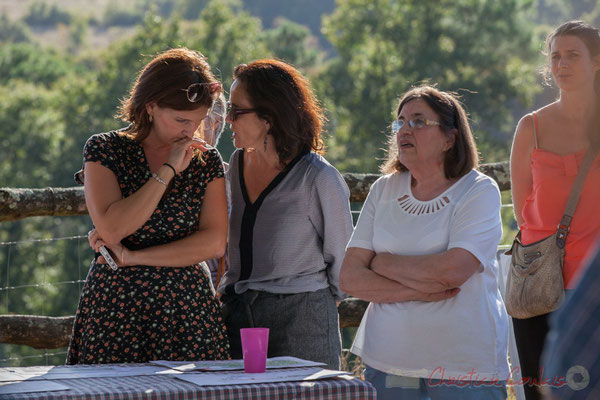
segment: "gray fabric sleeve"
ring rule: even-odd
[[[339,289],[339,277],[346,246],[349,240],[353,230],[349,199],[349,190],[341,174],[333,167],[329,165],[319,171],[313,184],[309,205],[310,209],[310,220],[321,237],[323,245],[322,251],[324,260],[327,264],[327,275],[331,290],[337,301],[342,300],[348,296]]]

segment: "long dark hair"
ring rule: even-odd
[[[145,105],[154,101],[158,106],[179,110],[195,110],[202,107],[212,107],[213,103],[209,90],[204,90],[196,102],[190,102],[187,97],[186,89],[193,83],[212,83],[217,81],[204,57],[201,53],[184,48],[177,48],[168,50],[159,54],[144,67],[139,74],[130,92],[129,96],[122,101],[117,117],[132,124],[132,128],[124,133],[138,141],[143,141],[150,132],[151,124]]]
[[[444,171],[447,179],[461,177],[479,166],[479,158],[474,138],[471,131],[466,112],[455,94],[438,90],[437,88],[427,85],[423,85],[412,89],[405,93],[400,100],[395,112],[396,118],[400,115],[402,108],[409,102],[416,99],[420,99],[426,102],[437,115],[441,124],[440,129],[449,135],[454,128],[457,132],[454,144],[446,153],[444,157]],[[392,134],[389,138],[388,145],[388,154],[380,169],[381,173],[388,174],[408,170],[399,160],[396,135]]]
[[[591,25],[579,20],[572,20],[564,23],[547,36],[545,44],[548,54],[550,54],[552,42],[557,36],[574,36],[578,38],[584,43],[592,59],[600,54],[600,30]],[[600,70],[596,72],[593,84],[596,97],[596,105],[597,109],[592,118],[588,131],[588,135],[592,143],[600,142]],[[547,82],[551,79],[550,69],[546,66],[543,71]]]
[[[592,58],[600,54],[600,30],[580,20],[569,21],[562,24],[546,37],[545,46],[548,55],[551,50],[552,41],[559,36],[574,36],[580,39],[585,45]],[[600,70],[596,74],[594,81],[594,86],[597,96],[600,96]],[[544,70],[546,80],[551,79],[550,69],[546,67]]]
[[[270,128],[268,134],[273,137],[276,150],[282,164],[292,159],[301,152],[312,150],[321,154],[325,153],[321,133],[325,117],[314,95],[309,82],[301,73],[292,66],[281,61],[272,59],[263,59],[247,64],[238,65],[234,70],[233,77],[238,80],[248,95],[253,107],[257,109],[257,116],[269,122]]]

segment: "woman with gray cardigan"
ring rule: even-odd
[[[231,210],[229,224],[229,267],[219,286],[233,358],[242,358],[239,328],[252,327],[270,327],[268,356],[292,356],[326,363],[331,368],[339,369],[341,346],[336,302],[346,297],[339,287],[339,274],[346,245],[352,232],[352,222],[349,204],[349,190],[339,172],[321,156],[323,148],[321,133],[324,116],[306,79],[290,65],[277,60],[260,60],[235,68],[226,122],[230,123],[236,149],[230,160]]]

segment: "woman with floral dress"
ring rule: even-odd
[[[157,56],[142,70],[128,98],[121,104],[120,117],[131,124],[126,129],[91,136],[84,148],[85,194],[87,207],[95,228],[90,232],[89,242],[96,251],[105,245],[118,267],[113,270],[98,252],[92,262],[80,299],[66,364],[91,363],[146,362],[159,359],[172,360],[229,359],[229,344],[207,268],[203,260],[222,256],[226,248],[227,212],[222,163],[219,153],[194,136],[221,89],[203,56],[187,49],[172,49]]]

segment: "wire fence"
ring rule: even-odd
[[[81,290],[89,268],[87,264],[93,257],[93,250],[89,248],[86,235],[73,235],[61,237],[0,242],[0,314],[23,314],[48,316],[74,315]],[[13,345],[0,343],[0,366],[53,365],[63,364],[66,357],[66,349],[34,349],[28,346]],[[512,204],[502,204],[502,219],[512,218]],[[363,203],[351,203],[353,220],[355,225]],[[506,238],[501,244],[506,245]]]
[[[93,250],[88,248],[87,237],[83,235],[0,242],[0,314],[6,315],[11,314],[47,315],[56,316],[60,314],[73,315],[88,269],[84,264],[93,258]],[[0,367],[36,365],[52,365],[63,364],[66,357],[66,349],[34,349],[28,346],[5,344],[0,343]]]

